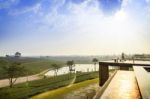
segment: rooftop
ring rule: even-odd
[[[101,99],[124,99],[126,96],[126,99],[141,99],[140,93],[138,87],[135,76],[134,72],[130,71],[117,71],[117,72],[112,80],[104,92],[101,97]]]
[[[101,89],[97,93],[94,99],[142,99],[150,99],[150,65],[150,61],[135,61],[137,62],[132,61],[116,62],[108,61],[106,62],[99,62],[99,69],[100,83]],[[111,66],[118,66],[119,68],[120,69],[116,71],[113,76],[109,77],[108,71],[108,67]]]

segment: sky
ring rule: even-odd
[[[141,53],[145,53],[150,54],[150,0],[0,0],[0,56],[11,55],[18,51],[22,53],[22,55],[26,56],[49,55],[100,55],[119,54],[123,52],[129,54]]]

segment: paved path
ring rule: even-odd
[[[141,99],[140,93],[138,87],[135,77],[135,75],[133,71],[118,71],[117,73],[112,80],[102,95],[100,99]]]
[[[26,77],[28,76],[24,77],[21,77],[16,80],[15,84],[19,83],[26,82],[28,78],[28,81],[37,80],[37,79],[41,79],[41,76],[40,78],[38,74],[35,75],[33,75]],[[9,80],[7,79],[2,79],[4,80],[0,80],[0,89],[2,87],[9,86]]]
[[[51,69],[47,69],[38,74],[27,76],[23,77],[19,77],[16,81],[15,84],[26,82],[27,80],[30,81],[41,79],[41,78],[43,78],[38,75],[42,75],[49,71]],[[9,86],[9,80],[7,79],[3,79],[1,80],[0,81],[0,88],[3,87]]]

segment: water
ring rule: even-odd
[[[84,72],[86,72],[95,71],[95,67],[94,64],[75,64],[75,72],[79,71]],[[69,73],[69,67],[67,66],[60,68],[57,73],[57,75],[59,75]],[[54,75],[54,71],[52,70],[49,71],[44,75],[49,76],[53,76]],[[96,63],[96,71],[98,71],[99,67],[98,63],[97,65]]]
[[[94,64],[75,64],[75,71],[87,72],[94,71],[95,71],[95,67]],[[58,71],[57,75],[61,75],[64,74],[69,73],[69,67],[67,66],[60,68]],[[52,70],[51,70],[44,75],[49,76],[53,76],[54,75],[54,71]],[[139,63],[150,64],[150,61],[135,61],[134,63]],[[109,66],[109,69],[117,69],[117,67]],[[96,64],[96,70],[97,72],[99,68],[99,64]],[[132,61],[127,61],[124,63],[132,63],[134,62]],[[114,61],[109,61],[112,62]]]

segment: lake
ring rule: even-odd
[[[75,72],[79,71],[82,72],[86,72],[95,71],[95,67],[94,64],[75,64]],[[63,66],[65,67],[60,68],[57,73],[57,75],[60,75],[69,73],[69,67],[67,66]],[[54,74],[54,70],[52,70],[48,71],[45,75],[46,76],[53,76]],[[96,71],[100,70],[99,69],[99,64],[96,64]],[[113,69],[115,67],[111,67],[110,65],[109,69]]]
[[[83,72],[87,72],[94,71],[95,69],[95,68],[94,64],[75,64],[75,68],[74,66],[75,72],[79,71]],[[69,67],[67,66],[63,67],[58,70],[57,76],[58,75],[69,73]],[[49,76],[53,76],[54,74],[54,70],[51,70],[49,71],[44,75]],[[96,64],[96,71],[98,71],[99,67],[99,66],[100,65]]]
[[[83,72],[87,72],[94,71],[95,69],[95,68],[94,64],[75,64],[75,72],[79,71]],[[69,67],[67,66],[65,66],[61,68],[58,70],[57,76],[58,75],[69,73]],[[54,74],[54,70],[52,70],[48,71],[45,75],[46,76],[53,76]],[[150,61],[135,61],[135,63],[142,63],[149,64],[150,62]],[[96,70],[97,72],[99,69],[99,64],[96,64]],[[109,66],[109,69],[115,69],[116,68],[117,70],[117,67],[113,67]],[[124,63],[133,63],[133,61],[127,61]],[[113,62],[112,60],[111,62]]]

